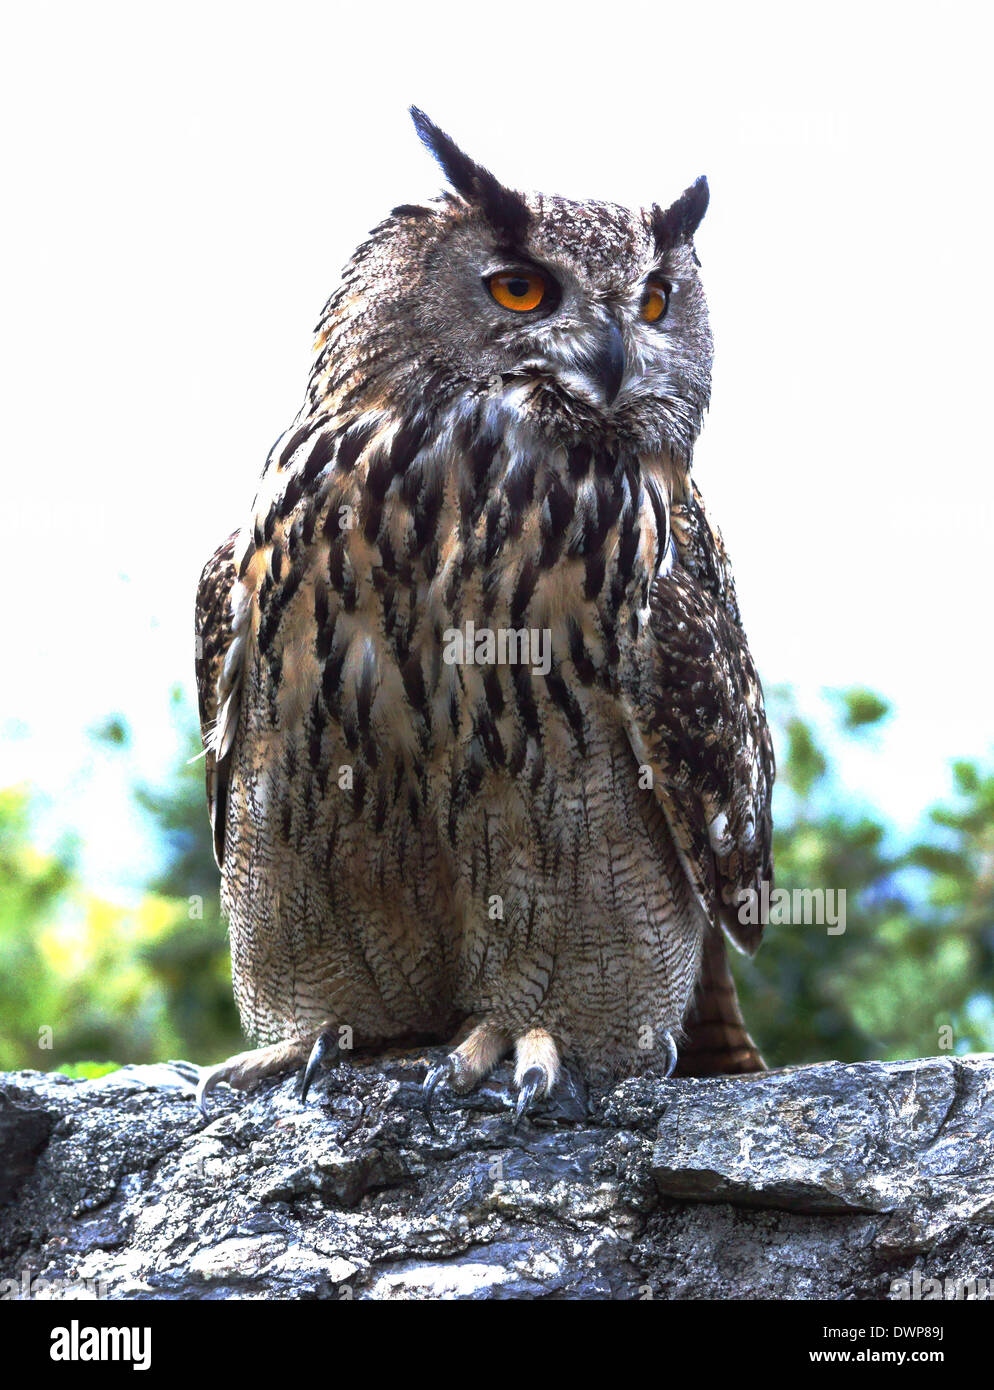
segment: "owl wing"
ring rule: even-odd
[[[650,617],[641,637],[635,688],[629,696],[629,734],[637,756],[652,769],[653,784],[692,887],[710,922],[720,923],[741,948],[752,954],[763,935],[757,913],[739,913],[743,894],[773,880],[771,796],[775,767],[760,681],[740,622],[731,572],[719,533],[709,521],[696,488],[689,488],[686,497],[673,504],[671,522],[677,562],[656,580],[650,597]]]
[[[197,641],[195,667],[201,732],[206,751],[205,756],[207,802],[212,826],[214,852],[219,868],[222,863],[224,846],[229,754],[218,756],[213,737],[218,716],[219,683],[233,635],[231,601],[236,574],[233,556],[238,533],[236,531],[209,559],[201,574],[196,596],[195,619]]]

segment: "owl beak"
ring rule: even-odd
[[[620,327],[614,317],[609,317],[599,331],[597,339],[583,355],[582,368],[591,381],[600,387],[606,405],[611,405],[617,396],[625,374],[626,364],[624,341]]]

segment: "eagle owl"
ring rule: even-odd
[[[329,1049],[453,1038],[447,1061],[428,1072],[425,1089],[468,1090],[511,1051],[518,1114],[557,1085],[565,1063],[603,1073],[749,1071],[763,1066],[743,1025],[725,955],[725,934],[751,952],[762,929],[739,922],[739,896],[771,878],[772,753],[759,681],[745,640],[723,543],[690,476],[692,450],[710,394],[711,337],[693,238],[710,196],[703,177],[664,211],[520,193],[504,186],[415,108],[416,131],[441,165],[450,189],[428,204],[397,206],[355,251],[321,317],[304,407],[269,455],[248,520],[205,565],[197,596],[198,680],[210,814],[230,935],[235,992],[244,1028],[258,1046],[204,1074],[200,1102],[219,1079],[241,1086],[305,1062],[303,1093]]]

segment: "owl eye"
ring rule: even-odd
[[[549,296],[549,287],[545,278],[536,271],[515,270],[496,273],[488,277],[486,283],[491,295],[502,307],[519,312],[535,310],[543,305]]]
[[[666,281],[649,281],[646,286],[640,302],[640,318],[649,323],[659,322],[665,315],[668,309],[671,287]]]

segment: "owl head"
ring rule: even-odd
[[[411,108],[416,130],[446,175],[451,190],[426,205],[398,206],[355,252],[319,323],[318,355],[311,381],[311,405],[334,403],[336,410],[391,404],[408,412],[480,410],[480,403],[551,442],[598,438],[688,461],[709,398],[712,343],[693,237],[708,205],[708,185],[702,176],[670,206],[631,210],[611,203],[516,192],[471,159],[419,109]]]

